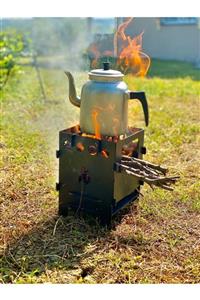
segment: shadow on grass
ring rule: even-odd
[[[49,219],[45,222],[38,223],[37,226],[24,235],[22,235],[8,246],[5,252],[0,258],[0,269],[2,278],[4,283],[25,283],[44,282],[44,278],[48,278],[48,272],[53,271],[63,271],[66,277],[60,281],[67,283],[72,283],[84,278],[93,271],[92,267],[82,265],[82,260],[86,259],[96,253],[99,247],[102,249],[106,243],[111,242],[112,238],[111,230],[100,226],[96,223],[94,219],[90,219],[86,222],[82,217],[76,217],[71,215],[65,218],[56,216]],[[127,206],[114,218],[112,229],[114,229],[120,222],[129,209]],[[43,279],[38,278],[42,275]]]
[[[66,218],[60,217],[55,217],[51,218],[45,222],[40,223],[32,230],[26,234],[21,236],[18,240],[9,245],[2,259],[1,266],[2,264],[1,271],[5,283],[13,282],[17,282],[17,277],[21,274],[20,276],[29,281],[35,276],[38,277],[47,270],[60,269],[71,270],[79,268],[79,261],[85,256],[84,252],[87,245],[93,243],[97,237],[104,236],[105,234],[105,230],[91,226],[82,219],[71,216]]]

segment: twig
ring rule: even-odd
[[[154,164],[140,159],[132,157],[126,156],[122,156],[122,160],[129,161],[135,161],[142,164],[143,165],[149,167],[153,169],[161,172],[165,175],[168,171],[168,169],[164,167],[162,167],[159,165]]]
[[[61,218],[62,217],[59,217],[56,222],[53,230],[53,234],[52,235],[54,236],[56,231],[57,225],[59,221]]]
[[[152,189],[152,185],[154,185],[158,187],[160,187],[164,189],[172,191],[173,189],[172,187],[168,186],[171,183],[176,183],[173,181],[169,181],[167,177],[165,178],[153,178],[153,179],[146,176],[142,175],[139,174],[126,169],[123,167],[122,166],[122,170],[124,170],[126,174],[131,175],[138,178],[138,179],[143,181],[150,185]]]
[[[142,181],[147,183],[153,190],[153,186],[155,186],[171,191],[173,190],[172,184],[175,184],[179,176],[172,176],[166,177],[166,172],[167,174],[168,169],[160,166],[161,165],[156,165],[146,161],[132,157],[127,156],[123,155],[120,163],[116,163],[119,169],[127,174],[135,177]]]

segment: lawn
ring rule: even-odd
[[[28,65],[23,67],[20,73],[11,78],[1,94],[2,106],[1,135],[0,149],[2,158],[0,210],[0,283],[41,283],[46,282],[59,283],[200,283],[200,192],[199,168],[200,162],[199,146],[200,116],[200,71],[186,63],[153,61],[148,77],[143,79],[125,76],[130,89],[145,91],[149,102],[150,112],[150,124],[145,133],[145,145],[147,149],[147,160],[168,166],[171,174],[180,175],[180,179],[173,192],[156,189],[152,190],[147,186],[143,187],[140,200],[126,208],[114,218],[112,229],[108,230],[97,225],[91,226],[86,220],[69,215],[66,219],[57,215],[58,197],[55,187],[58,169],[55,151],[58,147],[58,131],[78,122],[79,110],[71,105],[67,97],[67,79],[62,70],[41,68],[41,74],[45,85],[46,101],[43,98],[35,69]],[[129,125],[144,126],[143,116],[139,103],[130,102],[129,111]],[[87,77],[87,72],[75,72],[78,94]]]

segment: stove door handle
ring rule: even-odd
[[[136,99],[140,101],[142,105],[145,119],[145,123],[147,127],[149,123],[149,113],[148,104],[145,94],[145,92],[141,91],[129,91],[129,99]]]

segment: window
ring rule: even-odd
[[[192,17],[167,17],[165,18],[160,18],[160,24],[163,25],[192,25],[197,24],[198,20],[198,18]]]

